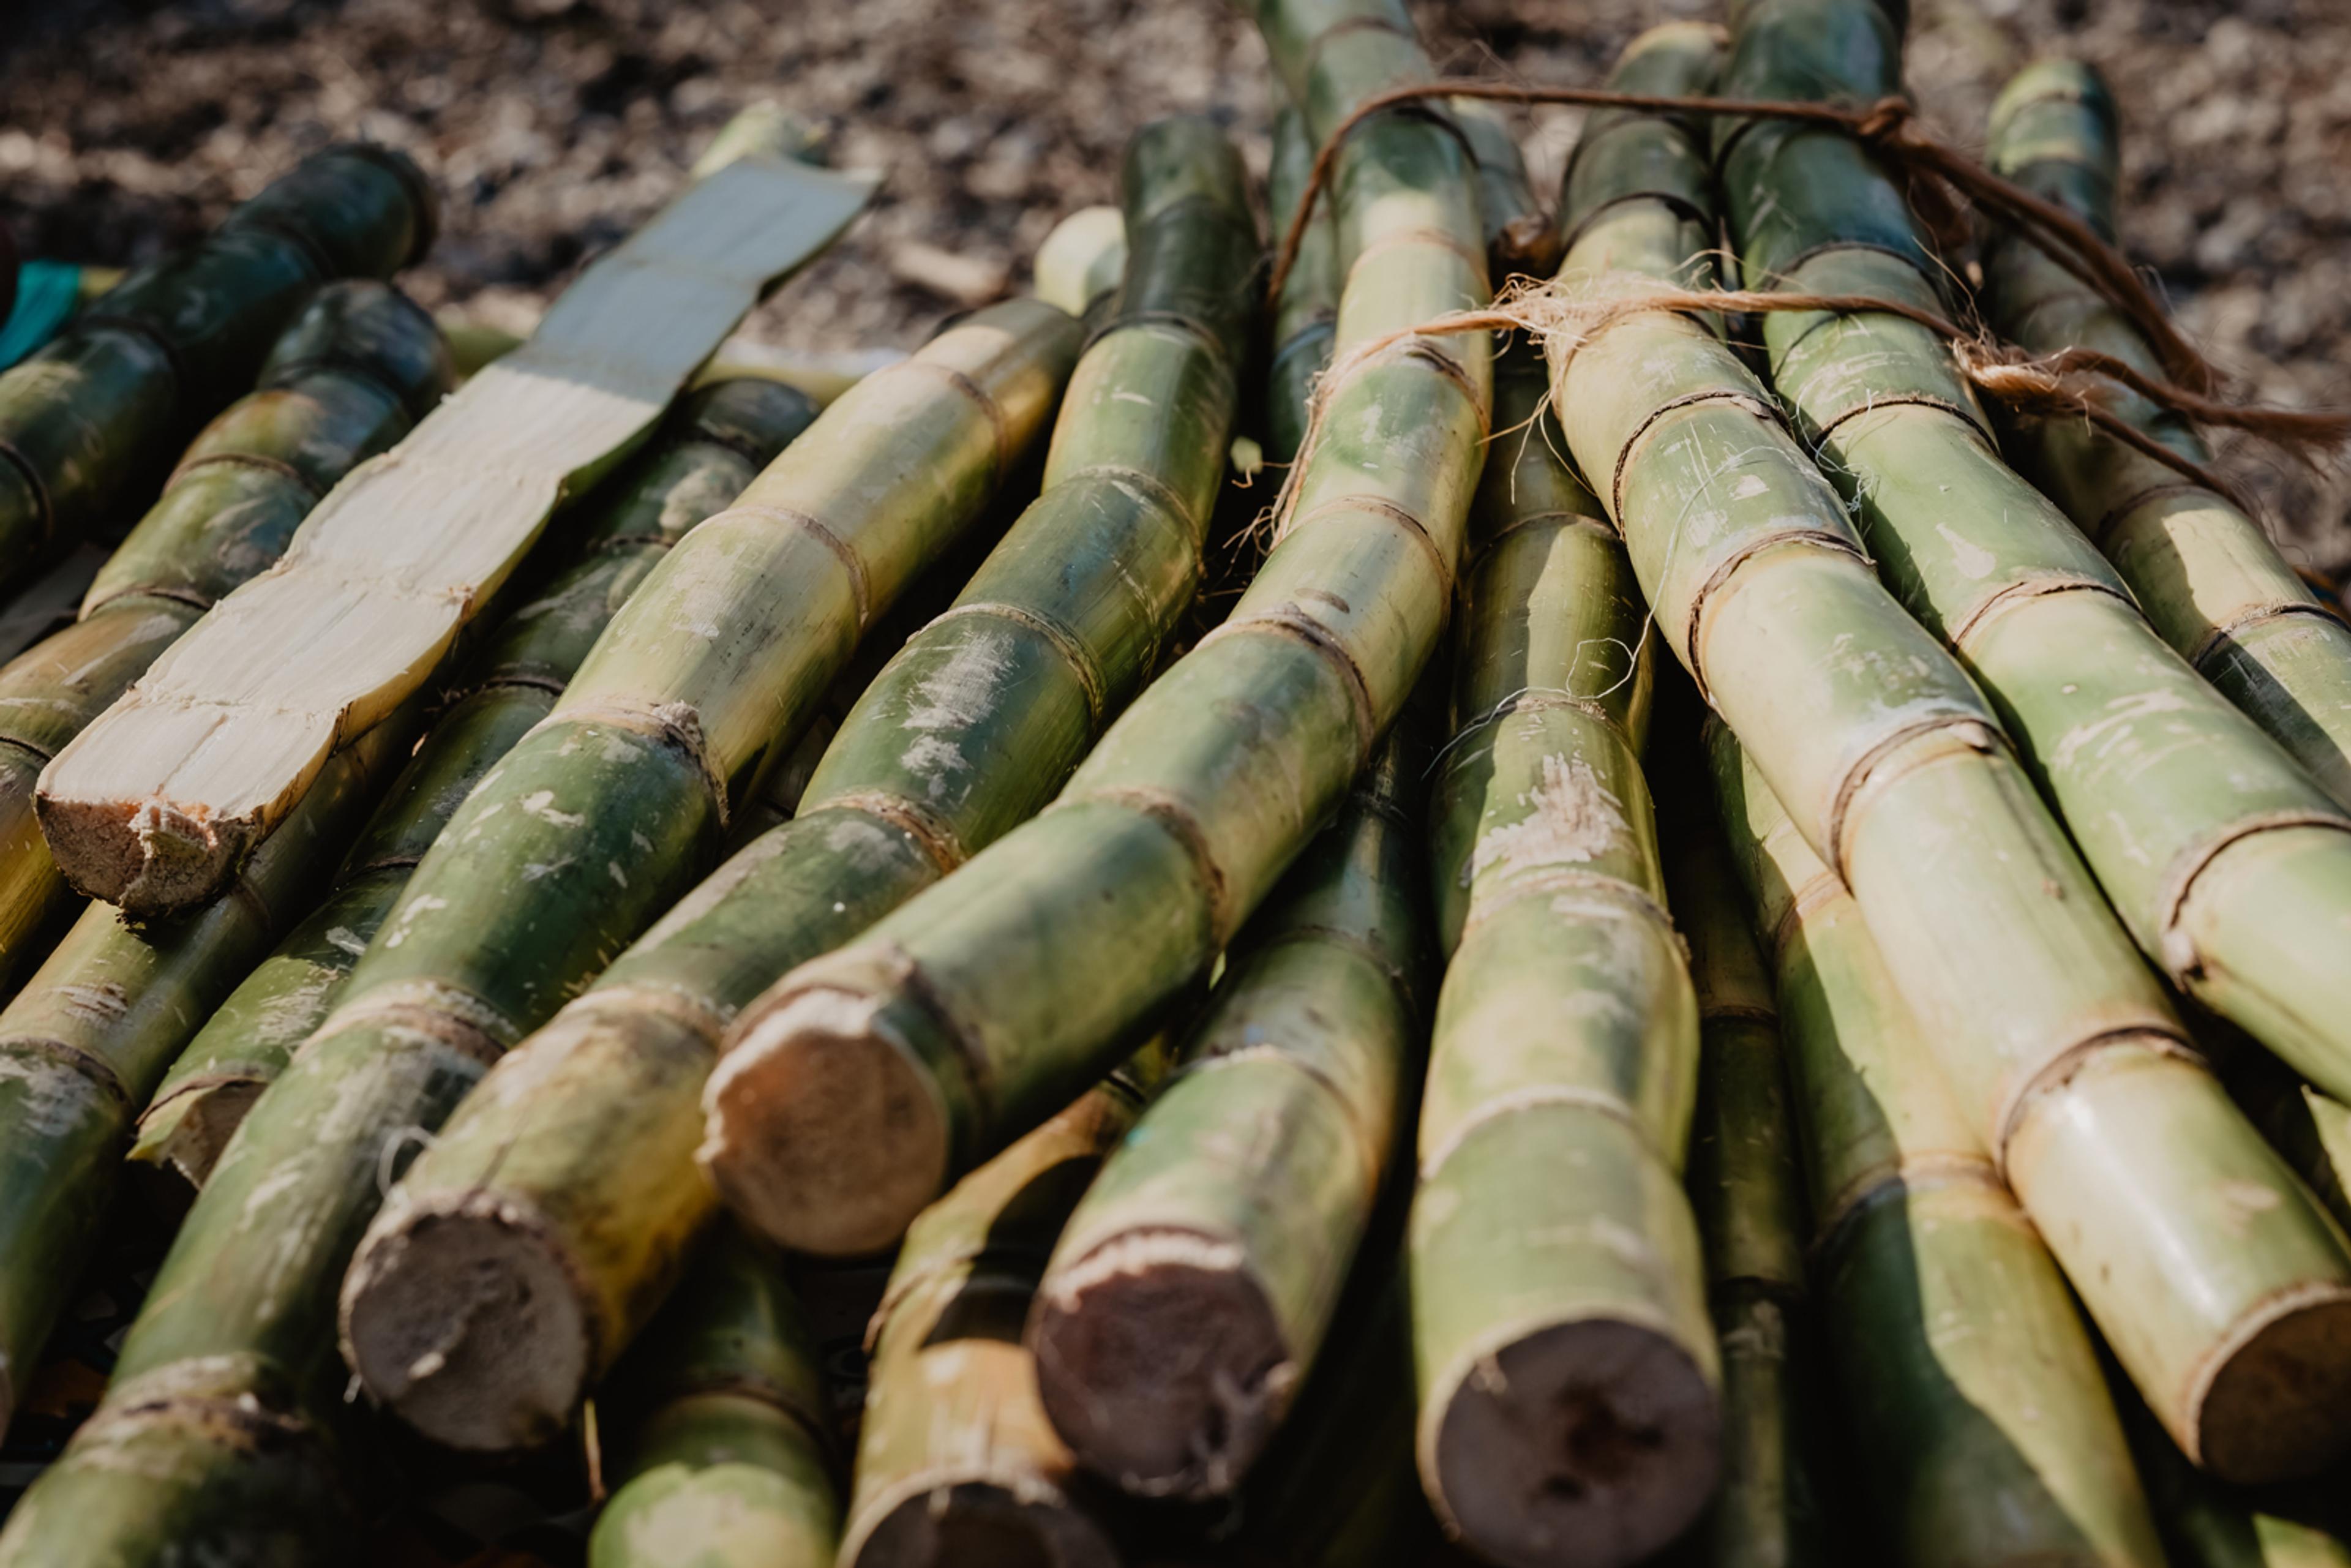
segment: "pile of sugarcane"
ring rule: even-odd
[[[396,153],[339,146],[287,172],[196,246],[78,302],[0,388],[0,628],[21,627],[0,695],[0,1429],[30,1401],[102,1235],[134,1206],[172,1236],[100,1398],[0,1527],[0,1568],[318,1564],[390,1531],[432,1452],[487,1475],[553,1452],[587,1478],[595,1568],[1142,1563],[2351,1568],[2351,632],[2210,468],[2186,350],[2116,261],[2116,106],[2086,68],[2035,65],[2000,97],[1984,160],[2002,196],[1960,225],[1897,135],[1903,7],[1887,0],[1740,0],[1729,28],[1677,23],[1628,47],[1544,211],[1502,116],[1437,80],[1400,0],[1259,0],[1279,108],[1264,219],[1235,146],[1207,120],[1156,121],[1130,142],[1117,206],[1070,217],[1038,255],[1035,285],[859,377],[728,337],[872,194],[771,109],[730,125],[669,208],[577,279],[527,341],[448,333],[383,279],[431,244],[431,189]],[[861,1345],[820,1347],[800,1299],[871,1318]]]

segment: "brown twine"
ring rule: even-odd
[[[2079,417],[2140,453],[2251,512],[2247,499],[2218,473],[2156,440],[2106,406],[2107,382],[2118,383],[2166,408],[2200,423],[2238,428],[2286,446],[2339,444],[2351,438],[2351,415],[2219,403],[2091,349],[2070,348],[2040,357],[1990,340],[1923,307],[1865,296],[1659,287],[1604,299],[1570,298],[1557,282],[1529,282],[1506,288],[1486,309],[1457,311],[1360,343],[1316,377],[1306,430],[1277,497],[1249,530],[1254,536],[1270,525],[1272,543],[1279,543],[1294,517],[1298,482],[1320,442],[1331,396],[1357,368],[1412,340],[1482,331],[1523,331],[1541,340],[1556,373],[1595,334],[1625,317],[1654,311],[1704,315],[1813,311],[1842,315],[1878,311],[1906,319],[1953,343],[1957,364],[1970,385],[2021,417]]]
[[[1998,175],[1923,129],[1907,101],[1892,96],[1865,107],[1797,101],[1654,95],[1593,88],[1523,86],[1500,82],[1453,81],[1393,89],[1365,99],[1323,141],[1278,251],[1268,298],[1279,298],[1317,200],[1327,185],[1339,147],[1358,124],[1384,110],[1430,99],[1458,98],[1624,109],[1667,114],[1771,119],[1844,129],[1897,166],[1928,229],[1947,236],[1957,225],[1962,201],[2035,241],[2059,265],[2130,317],[2153,346],[2171,380],[2191,394],[2212,393],[2222,382],[2219,372],[2175,328],[2163,306],[2126,257],[2085,222],[2067,209]]]

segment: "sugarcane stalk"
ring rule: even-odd
[[[1951,656],[1878,581],[1843,501],[1771,413],[1769,393],[1703,325],[1663,311],[1622,315],[1578,346],[1554,341],[1554,383],[1570,446],[1584,473],[1600,475],[1660,626],[1815,851],[1847,883],[1965,1113],[2139,1385],[2194,1456],[2245,1472],[2321,1462],[2341,1416],[2326,1341],[2349,1325],[2351,1260],[2337,1235],[2199,1064],[2163,993],[2032,788],[1983,698]],[[1698,136],[1653,117],[1648,125],[1678,137],[1676,195],[1602,204],[1610,183],[1571,181],[1570,221],[1583,225],[1562,277],[1572,290],[1639,292],[1708,277],[1709,187]],[[1835,11],[1786,36],[1832,52],[1857,50],[1886,35],[1876,12]],[[1621,131],[1626,177],[1657,188],[1632,131]],[[1760,123],[1729,150],[1743,159],[1751,138],[1783,133]],[[1761,3],[1740,13],[1746,23],[1782,13]],[[2259,1203],[2250,1219],[2222,1192]]]
[[[1855,900],[1816,855],[1726,727],[1709,723],[1708,740],[1722,822],[1772,965],[1808,1186],[1815,1197],[1811,1243],[1822,1326],[1877,1552],[1902,1568],[2011,1568],[2026,1563],[2105,1568],[2160,1568],[2165,1556],[2095,1351],[2053,1258],[2005,1188],[1968,1118],[1949,1091]]]
[[[414,731],[412,724],[393,723],[380,738],[350,749],[270,853],[255,857],[228,897],[190,918],[144,926],[128,925],[105,905],[90,904],[0,1017],[0,1430],[5,1430],[19,1385],[78,1281],[108,1206],[132,1118],[197,1024],[264,952],[277,928],[307,904]]]
[[[1420,1076],[1427,931],[1415,821],[1428,749],[1411,717],[1401,720],[1337,818],[1322,831],[1227,956],[1225,976],[1181,1049],[1177,1072],[1081,1202],[1056,1247],[1027,1331],[1045,1410],[1081,1463],[1134,1494],[1203,1499],[1232,1492],[1258,1459],[1314,1364],[1394,1156],[1409,1085]]]
[[[604,630],[554,712],[484,779],[420,864],[394,913],[352,971],[336,1008],[238,1129],[195,1202],[124,1345],[103,1412],[39,1484],[59,1496],[110,1497],[110,1534],[76,1533],[75,1561],[156,1562],[166,1542],[244,1552],[281,1539],[315,1556],[350,1523],[329,1423],[345,1382],[334,1342],[335,1296],[351,1250],[418,1135],[437,1126],[506,1045],[542,1020],[689,877],[724,825],[705,777],[748,778],[846,655],[860,621],[854,582],[883,606],[914,566],[978,508],[1002,460],[1043,422],[1074,345],[1075,324],[1052,307],[1017,301],[976,314],[898,369],[878,372],[832,406],[725,511],[671,549]],[[244,1450],[256,1428],[267,1431],[287,1461],[264,1508],[246,1490]],[[119,1448],[143,1452],[164,1479],[131,1484],[107,1462]],[[727,603],[737,607],[734,636],[705,631]],[[817,543],[816,518],[847,556]],[[720,678],[748,664],[758,680]]]
[[[831,1568],[841,1530],[829,1402],[816,1353],[778,1257],[737,1227],[721,1226],[705,1246],[680,1290],[618,1372],[598,1411],[617,1433],[617,1487],[600,1514],[589,1543],[589,1568]]]
[[[1708,817],[1703,785],[1686,780],[1667,816],[1667,884],[1688,946],[1701,1027],[1700,1067],[1687,1184],[1705,1248],[1709,1304],[1721,1349],[1724,1438],[1722,1489],[1676,1561],[1695,1568],[1796,1568],[1830,1560],[1831,1549],[1818,1480],[1821,1385],[1816,1327],[1807,1282],[1805,1209],[1787,1069],[1772,983],[1755,944],[1727,849]],[[1703,761],[1685,742],[1666,754],[1679,771],[1697,774]]]
[[[906,1568],[988,1561],[1048,1562],[1068,1568],[1107,1568],[1120,1561],[1102,1499],[1050,1423],[1038,1396],[1033,1359],[1019,1337],[1056,1235],[1104,1157],[1128,1129],[1164,1066],[1156,1045],[969,1176],[922,1213],[908,1232],[868,1335],[870,1381],[839,1563],[842,1568]]]
[[[1480,453],[1489,377],[1482,335],[1419,339],[1408,330],[1435,314],[1487,298],[1468,161],[1451,135],[1420,117],[1390,113],[1357,128],[1340,163],[1336,197],[1340,257],[1350,273],[1336,337],[1340,354],[1401,330],[1407,335],[1346,365],[1324,397],[1322,434],[1301,473],[1292,523],[1227,621],[1155,682],[1107,733],[1050,810],[844,949],[792,972],[737,1022],[725,1079],[714,1079],[709,1144],[719,1152],[760,1150],[756,1181],[722,1174],[729,1198],[762,1232],[813,1251],[870,1251],[901,1234],[925,1197],[1074,1097],[1117,1057],[1156,1009],[1205,972],[1345,791],[1434,651]],[[1398,0],[1267,0],[1259,16],[1278,66],[1319,135],[1370,91],[1430,73]]]
[[[1496,367],[1496,443],[1473,509],[1454,697],[1456,729],[1433,783],[1428,847],[1440,945],[1451,956],[1437,1008],[1410,1242],[1422,1481],[1442,1519],[1481,1554],[1509,1563],[1619,1563],[1650,1554],[1684,1530],[1713,1492],[1719,1469],[1719,1366],[1707,1306],[1699,1240],[1681,1183],[1698,1065],[1698,1018],[1680,941],[1666,911],[1653,810],[1639,759],[1653,691],[1645,611],[1620,541],[1562,458],[1559,434],[1539,418],[1546,377],[1531,345],[1513,345]]]
[[[449,364],[430,318],[388,285],[355,280],[320,288],[271,348],[256,390],[214,418],[190,444],[160,498],[94,577],[82,601],[80,618],[0,668],[0,985],[22,974],[39,955],[46,925],[75,902],[38,831],[34,800],[37,778],[52,756],[123,693],[214,601],[274,563],[318,498],[354,465],[396,442],[450,384]]]
[[[1264,421],[1269,463],[1288,465],[1296,459],[1310,419],[1314,382],[1331,362],[1341,278],[1335,254],[1337,237],[1326,198],[1304,231],[1273,310],[1266,378]],[[1303,193],[1316,152],[1303,111],[1284,96],[1273,122],[1271,160],[1268,175],[1268,204],[1277,233],[1285,232]]]
[[[1203,120],[1170,120],[1139,133],[1127,163],[1129,259],[1121,300],[1071,380],[1040,494],[945,615],[910,640],[860,699],[820,764],[795,819],[739,852],[507,1061],[418,1161],[370,1232],[346,1285],[343,1330],[351,1364],[379,1397],[435,1439],[477,1449],[519,1447],[552,1434],[669,1289],[682,1249],[714,1211],[715,1194],[694,1163],[704,1091],[726,1023],[780,972],[847,939],[1038,809],[1145,675],[1196,588],[1200,549],[1218,483],[1249,305],[1244,291],[1257,246],[1241,165],[1222,135]],[[433,1377],[412,1375],[418,1343],[441,1352]]]
[[[173,1063],[141,1122],[129,1158],[156,1172],[174,1207],[184,1207],[250,1107],[327,1015],[353,966],[397,903],[414,866],[480,779],[549,710],[599,634],[670,549],[701,521],[726,509],[755,475],[818,415],[814,402],[791,388],[764,381],[737,381],[711,386],[684,399],[646,452],[565,532],[578,558],[515,610],[468,670],[439,719],[346,858],[331,894],[222,1005]]]
[[[695,182],[645,226],[589,268],[562,296],[526,346],[473,376],[389,454],[352,473],[319,504],[276,569],[229,594],[44,769],[38,802],[43,832],[70,883],[136,914],[170,912],[212,897],[231,868],[281,821],[333,748],[371,727],[425,683],[449,647],[527,555],[560,500],[588,490],[646,438],[697,368],[766,290],[830,242],[864,204],[872,183],[769,158],[745,157]],[[869,597],[884,604],[893,583],[886,573]],[[826,578],[853,568],[836,560],[815,569]]]
[[[315,284],[338,277],[384,277],[430,248],[436,204],[422,174],[404,155],[378,145],[338,145],[312,156],[239,206],[199,244],[130,275],[26,361],[0,373],[0,592],[29,580],[50,553],[78,541],[130,496],[191,430],[251,386],[271,346]]]
[[[1947,342],[1919,324],[1882,313],[1777,312],[1764,318],[1775,382],[1831,473],[1853,495],[1889,584],[1959,655],[1999,706],[2028,764],[2142,951],[2191,997],[2253,1034],[2320,1085],[2351,1092],[2351,966],[2341,962],[2351,930],[2351,818],[2248,716],[2207,684],[2148,624],[2113,568],[2053,504],[1998,458],[1986,421]],[[1782,121],[1729,132],[1724,184],[1747,276],[1767,287],[1860,295],[1940,309],[1941,264],[1927,247],[1895,182],[1850,137]],[[1868,0],[1769,0],[1742,11],[1728,84],[1745,96],[1872,98],[1898,90],[1898,29]],[[2351,1400],[2351,1316],[2340,1327],[2341,1395]],[[1816,41],[1827,36],[1849,40],[1830,57]],[[2351,1445],[2351,1406],[2339,1434]]]
[[[2020,421],[2004,434],[2003,447],[2106,556],[2163,640],[2302,763],[2340,805],[2351,806],[2351,626],[2300,577],[2238,501],[2133,450],[2080,419]],[[2119,171],[2118,125],[2111,94],[2095,68],[2073,61],[2043,60],[2018,73],[1992,107],[1988,159],[1993,169],[2072,210],[2112,240]],[[1983,256],[1988,319],[2001,335],[2037,353],[2086,346],[2160,378],[2165,368],[2142,332],[2126,316],[2029,242],[2006,231],[1994,234]],[[2212,455],[2192,424],[2126,388],[2113,387],[2107,407],[2194,464],[2209,464]]]

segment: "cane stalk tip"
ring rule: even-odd
[[[563,1432],[578,1406],[590,1372],[590,1326],[579,1288],[548,1237],[510,1214],[477,1206],[444,1212],[412,1212],[367,1239],[347,1277],[340,1307],[344,1357],[371,1395],[413,1429],[444,1447],[473,1453],[507,1453],[535,1448]]]
[[[754,1022],[716,1071],[705,1093],[705,1139],[696,1157],[726,1203],[750,1227],[787,1249],[831,1257],[864,1256],[893,1246],[924,1207],[944,1190],[950,1174],[951,1128],[936,1087],[908,1049],[883,1030],[871,1003],[822,990],[796,998]]]
[[[1477,1361],[1435,1411],[1424,1473],[1450,1522],[1486,1556],[1514,1568],[1622,1568],[1652,1556],[1687,1529],[1711,1499],[1722,1464],[1719,1388],[1684,1346],[1653,1326],[1615,1319],[1598,1318],[1544,1324]]]

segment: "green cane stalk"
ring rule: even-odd
[[[1814,1197],[1813,1261],[1824,1338],[1870,1515],[1872,1545],[1900,1568],[2005,1568],[2022,1562],[2161,1568],[2163,1551],[2095,1351],[2053,1259],[2002,1184],[1969,1120],[1949,1091],[1854,898],[1823,865],[1725,726],[1707,727],[1721,818],[1773,968],[1808,1185]]]
[[[615,1375],[613,1389],[599,1401],[599,1416],[616,1431],[617,1487],[599,1515],[589,1542],[589,1568],[831,1568],[839,1541],[841,1500],[836,1490],[830,1407],[815,1349],[778,1258],[761,1243],[729,1225],[709,1239],[679,1292]]]
[[[1727,848],[1707,815],[1704,787],[1690,779],[1667,816],[1667,882],[1690,951],[1703,1044],[1687,1181],[1705,1246],[1709,1301],[1723,1362],[1724,1485],[1676,1563],[1694,1568],[1789,1568],[1827,1560],[1830,1545],[1817,1469],[1822,1420],[1816,1322],[1807,1283],[1805,1209],[1788,1072],[1772,984],[1756,946]],[[1691,774],[1702,764],[1694,748],[1683,744],[1667,754]]]
[[[0,1017],[0,1430],[5,1430],[21,1379],[28,1373],[96,1246],[134,1115],[200,1020],[267,950],[275,933],[309,903],[416,729],[413,719],[387,727],[383,738],[351,747],[290,824],[286,845],[254,858],[226,897],[189,918],[131,925],[105,904],[91,904]],[[5,1562],[13,1531],[0,1539],[0,1562]]]
[[[350,1530],[344,1449],[329,1429],[346,1380],[334,1347],[335,1295],[352,1249],[402,1161],[479,1079],[501,1050],[546,1017],[690,880],[725,828],[719,780],[749,780],[847,656],[866,611],[884,606],[920,562],[957,533],[1051,407],[1075,346],[1076,324],[1052,307],[1022,300],[977,313],[908,361],[859,382],[723,511],[671,549],[606,628],[553,711],[485,778],[419,864],[397,909],[352,971],[335,1009],[244,1120],[197,1198],[121,1351],[107,1404],[13,1517],[0,1562],[164,1563],[167,1550],[316,1556]],[[259,1434],[278,1459],[265,1476],[250,1463]],[[115,1462],[124,1452],[143,1456],[135,1476]]]
[[[2351,1548],[2344,1533],[2351,1525],[2339,1484],[2320,1480],[2285,1488],[2250,1489],[2227,1486],[2190,1467],[2148,1414],[2126,1392],[2125,1417],[2169,1554],[2170,1568],[2351,1568]]]
[[[1166,120],[1138,134],[1127,168],[1129,259],[1121,300],[1071,380],[1040,493],[946,613],[913,638],[859,700],[817,769],[796,818],[737,854],[506,1063],[416,1164],[369,1234],[346,1286],[343,1331],[353,1367],[402,1418],[442,1441],[480,1449],[517,1447],[551,1436],[669,1289],[684,1248],[712,1214],[716,1196],[694,1163],[702,1095],[726,1023],[779,973],[846,940],[1038,809],[1144,677],[1191,598],[1236,397],[1234,376],[1252,308],[1245,290],[1258,246],[1241,166],[1222,134],[1202,120]],[[411,1372],[426,1343],[442,1354],[430,1378]]]
[[[762,1232],[810,1250],[854,1252],[888,1245],[931,1195],[1079,1093],[1124,1051],[1155,1011],[1204,973],[1345,792],[1434,651],[1481,451],[1489,380],[1482,336],[1405,337],[1333,372],[1323,400],[1322,433],[1299,476],[1291,524],[1228,619],[1155,683],[1107,734],[1050,810],[841,951],[792,972],[737,1023],[731,1057],[709,1100],[711,1163],[730,1199]],[[1351,134],[1335,188],[1339,257],[1349,272],[1337,333],[1339,354],[1487,297],[1468,157],[1451,135],[1423,118],[1390,113]],[[1368,93],[1431,75],[1399,0],[1267,0],[1259,16],[1279,69],[1318,136]]]
[[[313,155],[238,207],[197,245],[133,273],[87,308],[46,347],[0,375],[0,593],[13,591],[36,575],[49,555],[80,540],[139,488],[192,429],[252,386],[274,342],[316,284],[335,278],[385,277],[430,248],[436,204],[421,172],[398,152],[373,145],[342,145]]]
[[[1228,954],[1225,976],[1181,1050],[1177,1072],[1088,1192],[1057,1244],[1027,1333],[1046,1412],[1083,1464],[1134,1494],[1198,1499],[1228,1494],[1245,1479],[1314,1365],[1392,1161],[1410,1083],[1418,1078],[1427,925],[1414,832],[1427,749],[1410,717],[1402,720],[1338,817],[1324,830]]]
[[[395,443],[450,385],[449,363],[429,317],[386,284],[356,280],[321,287],[270,348],[256,390],[217,415],[190,444],[157,501],[91,580],[78,619],[0,668],[0,986],[25,973],[40,956],[48,923],[76,904],[39,831],[33,805],[37,779],[48,759],[114,700],[220,596],[273,564],[318,499],[354,465]]]
[[[2002,445],[2105,555],[2163,640],[2306,768],[2339,803],[2351,808],[2351,628],[2304,583],[2240,504],[2074,419],[2042,419],[2018,424]],[[2008,83],[1992,109],[1988,160],[1995,171],[2065,206],[2112,240],[2120,162],[2116,109],[2105,82],[2090,66],[2051,59],[2030,66]],[[2158,377],[2164,368],[2141,331],[2127,317],[2028,241],[2005,232],[1993,235],[1984,256],[1988,319],[2001,335],[2037,353],[2090,347]],[[2107,406],[2140,430],[2198,465],[2212,457],[2194,425],[2125,388],[2114,387]]]
[[[1831,474],[1850,492],[1888,583],[1954,649],[1998,705],[2026,760],[2141,950],[2191,997],[2252,1033],[2320,1085],[2351,1091],[2351,966],[2341,961],[2351,929],[2351,818],[2252,721],[2204,681],[2148,624],[2113,568],[2053,504],[1998,459],[1986,422],[1948,343],[1924,327],[1889,315],[1774,312],[1764,319],[1776,383]],[[1744,269],[1758,286],[1888,298],[1940,310],[1941,264],[1932,256],[1892,178],[1850,137],[1782,120],[1727,129],[1724,183]],[[1742,11],[1726,86],[1744,97],[1869,99],[1898,90],[1898,29],[1868,0],[1766,0]],[[2351,1400],[2351,1315],[2339,1327],[2339,1394]],[[2337,1437],[2351,1445],[2351,1406]]]
[[[1847,883],[1963,1111],[2167,1427],[2207,1461],[2252,1471],[2322,1462],[2345,1407],[2333,1395],[2327,1342],[2346,1327],[2351,1267],[2341,1239],[2197,1062],[2177,1016],[2012,755],[1989,706],[1958,664],[1879,582],[1842,500],[1777,419],[1763,386],[1702,324],[1646,310],[1619,317],[1581,342],[1549,342],[1563,429],[1583,472],[1598,476],[1662,631],[1813,848]],[[1604,162],[1577,161],[1566,207],[1578,235],[1562,280],[1572,292],[1617,298],[1710,280],[1710,182],[1699,131],[1650,116]],[[1841,16],[1846,30],[1792,35],[1832,52],[1884,37],[1882,16]],[[1659,69],[1648,79],[1680,92],[1707,73]]]
[[[1408,1253],[1421,1407],[1417,1448],[1424,1485],[1442,1519],[1482,1554],[1508,1563],[1629,1562],[1655,1552],[1687,1526],[1713,1492],[1719,1471],[1720,1371],[1707,1306],[1700,1242],[1681,1181],[1698,1069],[1698,1019],[1681,943],[1667,913],[1650,795],[1639,760],[1653,692],[1646,612],[1620,541],[1562,457],[1557,428],[1537,416],[1546,390],[1541,360],[1515,348],[1497,366],[1497,440],[1473,511],[1454,701],[1458,727],[1433,781],[1428,847],[1440,945],[1451,956],[1437,1009]]]
[[[842,1568],[941,1568],[980,1561],[1049,1562],[1061,1568],[1108,1568],[1121,1561],[1101,1496],[1054,1430],[1039,1398],[1033,1358],[1019,1338],[1056,1235],[1113,1146],[1128,1130],[1165,1065],[1156,1045],[962,1181],[911,1227],[868,1336],[870,1381],[839,1563]]]
[[[746,380],[718,383],[685,398],[643,455],[569,528],[557,524],[577,558],[510,615],[474,664],[426,739],[346,858],[332,892],[219,1007],[171,1068],[144,1114],[129,1158],[154,1173],[171,1207],[184,1208],[251,1106],[328,1014],[351,968],[399,901],[415,865],[475,785],[548,713],[603,628],[668,551],[698,523],[726,509],[755,475],[818,415],[814,402],[781,383]]]

